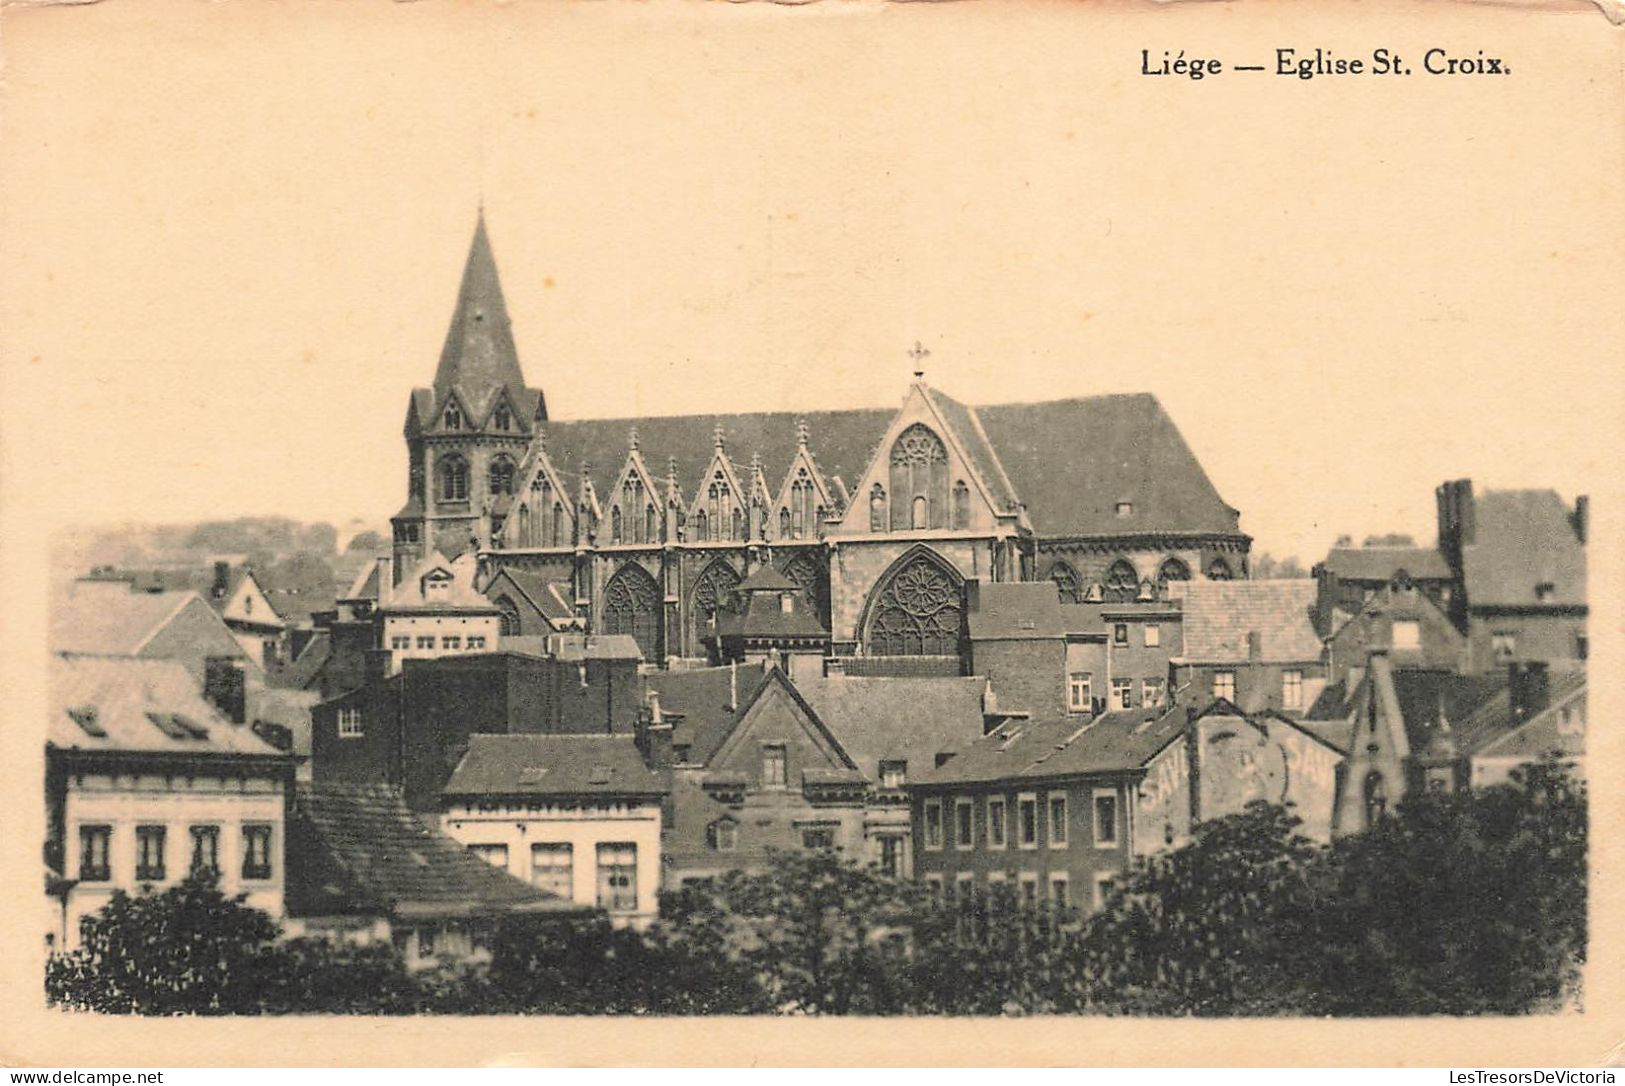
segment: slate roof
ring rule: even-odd
[[[797,688],[827,728],[868,780],[878,781],[881,761],[904,760],[911,777],[934,766],[937,753],[964,751],[983,735],[983,697],[987,681],[978,677],[881,678],[838,676],[797,682]]]
[[[1452,574],[1444,555],[1435,548],[1392,546],[1370,546],[1357,548],[1332,548],[1321,565],[1342,580],[1385,583],[1392,580],[1396,573],[1403,570],[1414,580],[1449,580]]]
[[[470,736],[469,747],[441,792],[447,796],[512,795],[583,796],[658,796],[671,791],[668,777],[647,767],[631,735],[602,735],[478,734]]]
[[[268,673],[266,679],[268,685],[289,689],[311,689],[318,683],[331,652],[331,636],[329,630],[317,630],[296,659],[286,666]]]
[[[198,754],[285,757],[246,727],[229,722],[207,701],[187,669],[177,661],[128,657],[57,657],[50,664],[50,708],[46,736],[47,746],[58,750],[139,752],[178,755]]]
[[[1137,770],[1182,733],[1187,718],[1184,706],[1171,706],[1160,709],[1119,710],[1101,715],[1088,725],[1069,720],[1029,724],[1008,723],[943,765],[915,778],[911,772],[911,783],[931,787],[1021,779],[1067,777]]]
[[[1148,394],[1091,397],[1034,403],[968,407],[933,389],[926,395],[946,419],[997,503],[1024,502],[1035,531],[1041,536],[1114,535],[1157,532],[1238,533],[1237,512],[1225,504],[1156,398]],[[776,490],[797,451],[797,423],[805,419],[810,432],[809,449],[826,481],[838,476],[848,488],[855,486],[875,454],[895,413],[885,409],[550,421],[545,424],[549,460],[569,486],[589,463],[596,493],[608,495],[628,456],[628,432],[636,426],[641,451],[651,463],[674,457],[678,482],[689,501],[713,453],[713,427],[723,426],[727,454],[737,469],[759,453],[770,488]],[[1133,504],[1131,516],[1117,516],[1118,502]]]
[[[1473,541],[1463,547],[1464,580],[1469,606],[1584,605],[1587,601],[1585,548],[1576,535],[1569,510],[1554,490],[1486,491],[1475,500]],[[1543,601],[1536,595],[1537,584],[1553,584],[1553,594]]]
[[[688,762],[707,765],[732,731],[744,706],[748,705],[765,679],[764,671],[754,666],[739,666],[736,671],[737,701],[731,704],[735,668],[720,667],[652,672],[644,677],[647,690],[658,694],[662,713],[669,717],[679,713],[683,719],[673,721],[673,744],[690,748]]]
[[[131,592],[127,582],[109,581],[101,583],[78,582],[54,601],[51,610],[51,648],[56,651],[111,655],[132,655],[139,651],[154,634],[194,601],[208,607],[194,591]]]
[[[1248,633],[1260,632],[1263,663],[1287,663],[1318,660],[1323,646],[1313,623],[1318,585],[1311,578],[1249,581],[1196,581],[1170,582],[1169,595],[1180,602],[1184,613],[1182,663],[1244,663],[1248,661]]]
[[[597,634],[590,636],[571,636],[567,634],[556,636],[552,639],[554,654],[559,661],[574,662],[590,659],[641,660],[642,655],[634,636],[627,634]]]
[[[1512,758],[1535,762],[1551,752],[1574,757],[1585,752],[1584,715],[1569,728],[1565,728],[1565,713],[1585,712],[1586,678],[1583,670],[1564,677],[1554,677],[1548,707],[1527,720],[1480,743],[1472,754],[1485,758]]]
[[[990,582],[976,586],[976,603],[966,616],[971,640],[1015,640],[1052,639],[1064,637],[1068,626],[1054,582],[1046,580],[1038,582]]]
[[[389,591],[388,598],[380,601],[380,609],[386,611],[439,610],[452,609],[496,613],[495,606],[474,588],[476,557],[468,551],[454,559],[449,559],[436,550],[426,556]],[[451,575],[450,587],[444,597],[436,599],[427,598],[424,591],[425,577],[437,570],[444,570]]]
[[[473,855],[461,844],[421,820],[409,810],[400,792],[386,786],[325,784],[299,784],[289,826],[287,905],[290,915],[301,916],[380,912],[398,917],[442,917],[488,915],[511,911],[583,911],[564,899],[540,891]]]
[[[574,607],[570,600],[571,588],[569,580],[551,579],[538,573],[512,568],[502,568],[483,591],[489,599],[505,576],[515,587],[545,618],[552,622],[567,622],[575,617]]]
[[[720,608],[715,616],[715,633],[720,638],[742,638],[749,640],[797,639],[808,640],[828,639],[830,633],[813,614],[805,599],[794,584],[780,575],[775,575],[789,584],[782,591],[790,593],[791,609],[788,613],[784,611],[779,593],[769,591],[752,591],[745,594],[740,608]]]

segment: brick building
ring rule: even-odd
[[[1180,699],[1198,704],[1208,699],[1224,699],[1251,711],[1270,709],[1299,715],[1314,703],[1326,680],[1323,646],[1314,624],[1317,584],[1308,578],[1226,583],[1194,582],[1175,584],[1169,589],[1183,611],[1183,643],[1181,653],[1172,660],[1173,685]]]

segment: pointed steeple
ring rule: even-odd
[[[505,391],[515,415],[546,419],[538,390],[535,410],[521,370],[491,245],[487,234],[482,207],[467,258],[456,304],[433,384],[435,408],[442,416],[454,390],[468,417],[461,424],[468,429],[481,426],[500,392]]]

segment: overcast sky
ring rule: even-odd
[[[1312,81],[1236,75],[1201,83],[1139,76],[1141,45],[1202,43],[1234,62],[1270,59],[1234,42],[1248,16],[1216,4],[1197,34],[1161,43],[1141,15],[1078,8],[921,5],[281,5],[170,5],[157,3],[8,11],[4,235],[5,426],[13,501],[48,502],[62,521],[171,520],[256,514],[382,522],[404,499],[402,424],[409,389],[430,383],[482,195],[523,366],[557,418],[885,405],[901,402],[919,339],[930,383],[972,404],[1143,390],[1157,394],[1260,550],[1315,560],[1337,535],[1405,531],[1432,540],[1434,485],[1464,475],[1491,487],[1555,486],[1569,499],[1617,473],[1609,437],[1620,429],[1619,205],[1601,198],[1625,167],[1619,126],[1552,112],[1552,99],[1582,100],[1603,66],[1579,38],[1488,87],[1470,80]],[[1309,31],[1280,19],[1284,39],[1411,47],[1428,36],[1393,23],[1382,42],[1365,25]]]

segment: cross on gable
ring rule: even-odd
[[[907,353],[915,362],[914,375],[916,379],[923,378],[924,371],[923,366],[923,360],[930,356],[931,352],[917,339]]]

